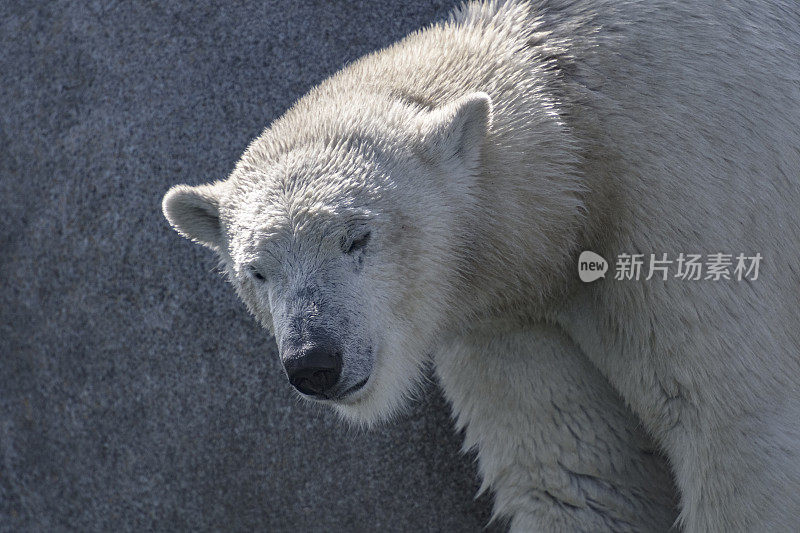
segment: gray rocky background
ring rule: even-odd
[[[216,271],[214,256],[171,232],[160,212],[160,199],[171,183],[197,184],[226,176],[249,141],[305,91],[344,64],[446,14],[455,1],[200,1],[192,2],[0,2],[0,448],[0,531],[250,531],[480,531],[490,518],[490,498],[473,499],[478,487],[473,456],[459,454],[460,443],[438,390],[431,384],[407,413],[392,423],[366,433],[346,427],[328,411],[297,401],[281,373],[273,340],[255,324]]]

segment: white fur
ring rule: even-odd
[[[436,355],[436,369],[444,391],[457,414],[457,427],[465,431],[465,449],[477,449],[483,490],[495,489],[495,516],[511,517],[511,531],[608,531],[621,532],[668,531],[677,517],[677,499],[666,463],[613,390],[558,327],[542,323],[511,330],[491,322],[480,329],[449,340]]]
[[[536,470],[553,461],[551,447],[518,456],[502,446],[504,438],[532,451],[538,428],[527,424],[496,428],[492,412],[523,422],[548,409],[520,392],[514,405],[497,405],[496,394],[471,395],[477,383],[490,383],[503,369],[481,359],[480,351],[509,344],[507,390],[525,391],[540,362],[534,354],[554,349],[534,333],[543,321],[557,325],[565,338],[563,360],[568,376],[587,371],[575,362],[582,351],[621,395],[669,457],[681,496],[681,522],[687,531],[794,530],[800,527],[800,321],[797,313],[800,241],[800,9],[793,0],[674,3],[663,0],[550,0],[471,3],[440,23],[352,64],[311,91],[251,144],[228,180],[198,189],[175,187],[164,199],[164,214],[181,233],[218,251],[227,274],[252,312],[283,344],[299,317],[340,333],[344,354],[343,379],[370,378],[364,390],[334,405],[348,418],[365,424],[393,414],[412,390],[420,365],[433,353],[440,353],[438,373],[470,440],[478,446],[483,472],[498,495],[498,511],[514,513],[516,524],[553,523],[536,509],[542,500],[521,495],[517,489],[550,491],[548,480],[534,475],[521,484],[486,464]],[[765,257],[759,279],[751,282],[603,281],[583,285],[574,273],[578,251],[589,248],[612,260],[618,253],[760,253]],[[608,426],[615,453],[579,455],[605,477],[623,457],[643,461],[634,441],[625,443],[619,430],[630,426],[628,415],[604,392],[606,419],[591,419]],[[624,493],[658,468],[643,467],[611,479]],[[356,255],[342,254],[344,244],[366,230],[373,234],[369,245]],[[626,511],[661,506],[661,492],[654,489]],[[550,367],[542,378],[570,391],[578,385]],[[606,516],[625,516],[626,509],[615,507],[607,514],[597,513],[591,529],[607,527]],[[600,377],[586,378],[588,390],[603,386]],[[250,269],[261,271],[267,282],[255,283]],[[495,440],[469,427],[495,431]],[[562,520],[584,520],[578,511]],[[564,434],[557,423],[546,430]],[[593,442],[581,434],[574,442]]]

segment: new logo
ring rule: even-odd
[[[591,251],[584,251],[579,255],[578,266],[578,275],[583,282],[592,282],[600,278],[604,278],[608,268],[608,262],[601,256]]]

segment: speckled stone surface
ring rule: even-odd
[[[446,14],[455,1],[278,1],[230,2],[203,0],[178,4],[155,2],[0,2],[0,419],[0,531],[248,531],[480,531],[490,518],[490,498],[473,499],[478,486],[473,456],[463,456],[444,401],[434,385],[397,421],[366,433],[347,428],[329,411],[297,401],[281,373],[273,340],[257,326],[216,271],[214,256],[172,232],[160,212],[160,198],[171,184],[197,184],[226,176],[249,141],[310,87],[354,59]]]

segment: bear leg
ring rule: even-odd
[[[665,459],[607,381],[557,326],[541,324],[521,330],[506,332],[482,331],[458,337],[435,355],[436,373],[454,412],[458,429],[465,429],[465,449],[477,449],[483,491],[490,487],[495,495],[494,517],[511,518],[511,531],[667,531],[677,518],[677,494]]]

